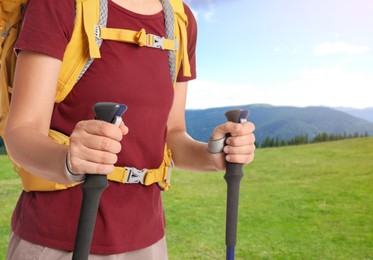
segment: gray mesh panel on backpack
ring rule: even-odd
[[[162,4],[165,17],[165,23],[166,37],[169,39],[173,40],[175,39],[174,32],[174,14],[173,9],[171,5],[168,0],[162,0]],[[176,59],[174,51],[170,50],[169,52],[168,50],[169,62],[169,66],[172,80],[172,84],[175,80],[176,74]]]
[[[99,13],[99,27],[106,27],[108,16],[108,4],[107,0],[100,0]],[[81,72],[78,78],[77,77],[77,81],[81,78],[91,64],[93,62],[94,58],[88,58],[88,59]],[[99,37],[95,37],[96,42],[98,45],[100,47],[102,43],[103,39]]]

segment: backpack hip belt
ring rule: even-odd
[[[153,169],[147,169],[145,168],[140,170],[133,167],[115,167],[114,171],[108,175],[107,174],[108,180],[126,184],[133,184],[138,183],[147,186],[157,183],[159,187],[162,191],[166,191],[170,188],[171,170],[174,165],[172,159],[171,151],[166,144],[164,151],[164,158],[159,168]],[[15,170],[21,178],[23,188],[26,192],[33,191],[50,191],[66,189],[80,184],[82,183],[61,184],[45,180],[30,173],[15,164]],[[55,142],[68,146],[69,144],[69,137],[61,133],[54,130],[50,130],[49,135]]]

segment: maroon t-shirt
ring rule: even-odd
[[[129,134],[123,138],[117,166],[131,166],[140,169],[146,168],[150,169],[159,167],[162,161],[167,129],[166,124],[173,101],[174,92],[168,65],[168,55],[166,51],[113,41],[104,41],[100,49],[102,59],[96,59],[63,102],[55,105],[50,127],[69,135],[78,121],[93,118],[92,105],[101,100],[126,104],[129,108],[122,118],[129,129]],[[165,223],[160,191],[156,184],[146,187],[139,184],[122,184],[111,181],[109,186],[102,194],[90,253],[101,254],[116,254],[149,246],[164,237]],[[12,229],[17,235],[26,240],[49,247],[67,250],[73,250],[81,202],[81,190],[79,186],[67,190],[50,192],[23,192],[18,202],[12,218]],[[17,50],[29,50],[46,54],[59,59],[63,58],[64,51],[73,31],[75,13],[74,0],[29,0],[22,31],[16,46]],[[107,27],[137,30],[144,28],[149,33],[165,36],[163,12],[152,15],[140,15],[125,9],[109,0],[108,20]],[[179,76],[177,81],[185,81],[195,78],[195,60],[196,22],[189,8],[184,6],[189,19],[188,30],[188,44],[192,78]]]

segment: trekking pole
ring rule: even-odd
[[[72,260],[86,260],[88,257],[91,245],[99,204],[102,193],[108,186],[107,176],[100,174],[86,174],[85,180],[81,187],[83,194],[81,209],[80,213]],[[121,117],[128,107],[124,105],[108,102],[99,102],[94,105],[95,119],[104,121],[115,124],[118,118],[122,118]]]
[[[240,182],[243,176],[243,172],[242,170],[243,164],[236,163],[232,163],[226,162],[226,172],[224,178],[227,183],[227,197],[226,220],[226,260],[234,260],[235,256],[235,250],[237,233],[238,211],[239,196]],[[237,123],[241,123],[246,122],[249,114],[249,110],[230,110],[225,113],[227,120],[233,122]],[[230,135],[226,136],[229,137]]]

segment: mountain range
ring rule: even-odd
[[[239,107],[223,107],[195,110],[186,110],[187,132],[194,138],[201,141],[208,141],[214,127],[226,121],[224,114],[226,111],[234,109],[248,109],[250,112],[249,121],[253,122],[256,126],[255,135],[259,145],[267,137],[278,137],[282,140],[289,140],[295,136],[303,135],[307,135],[310,140],[320,133],[335,134],[353,134],[357,133],[361,135],[367,134],[373,136],[373,108],[364,110],[341,108],[320,107],[316,106],[304,107],[282,106],[274,106],[266,104],[254,104],[250,105],[243,105]]]
[[[335,109],[345,112],[356,117],[364,119],[368,121],[373,122],[373,107],[369,108],[359,109],[347,107],[336,107]]]
[[[360,109],[346,108],[340,107],[336,108],[326,107],[314,107],[274,106],[266,104],[254,104],[250,105],[244,105],[237,107],[221,107],[197,110],[186,110],[185,117],[186,115],[187,131],[194,139],[207,142],[215,126],[223,123],[227,120],[224,115],[226,111],[234,109],[247,109],[250,111],[249,120],[253,122],[256,127],[255,134],[257,142],[260,145],[266,137],[280,138],[280,140],[289,140],[295,136],[306,135],[311,140],[318,134],[322,133],[333,134],[342,134],[352,135],[356,133],[363,135],[367,134],[373,137],[373,108]],[[3,143],[0,137],[0,153],[4,152]]]

